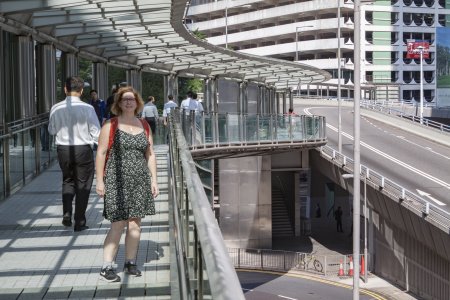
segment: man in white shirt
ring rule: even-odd
[[[185,111],[186,115],[190,113],[190,111],[195,111],[196,114],[203,112],[203,105],[199,102],[197,100],[197,94],[191,91],[190,90],[187,94],[187,98],[181,102],[180,108]]]
[[[168,122],[168,116],[173,108],[174,108],[178,107],[177,103],[174,102],[173,97],[172,95],[168,95],[168,103],[167,101],[164,105],[163,111],[164,125],[167,126]]]
[[[159,116],[156,105],[153,103],[155,103],[155,99],[153,96],[149,96],[145,105],[142,112],[142,117],[146,120],[150,127],[153,135],[155,135],[156,129],[156,121]]]
[[[94,175],[94,158],[92,148],[94,144],[98,142],[98,137],[100,133],[100,125],[94,108],[89,104],[81,101],[80,97],[83,91],[84,81],[78,77],[70,77],[66,80],[64,89],[66,94],[66,99],[52,106],[50,113],[48,130],[51,135],[56,135],[56,141],[58,158],[59,164],[63,174],[62,195],[63,209],[63,217],[62,224],[65,226],[72,226],[72,202],[75,197],[74,231],[81,231],[89,228],[86,224],[86,219],[85,215]]]

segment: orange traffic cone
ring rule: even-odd
[[[340,262],[338,274],[338,276],[344,276],[344,272],[342,259],[341,258]]]
[[[353,276],[354,272],[353,267],[353,263],[352,256],[349,257],[350,259],[349,263],[350,265],[348,273],[348,276]]]
[[[361,275],[365,275],[365,259],[363,254],[361,257],[360,273]]]

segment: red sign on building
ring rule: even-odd
[[[407,53],[406,58],[413,59],[420,59],[420,52],[423,51],[423,58],[428,60],[429,56],[429,43],[428,41],[418,40],[408,40],[407,43]]]

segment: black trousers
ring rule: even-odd
[[[145,119],[150,126],[152,133],[152,135],[155,135],[156,129],[156,118],[154,117],[145,117]]]
[[[90,145],[65,146],[57,145],[57,151],[59,164],[63,174],[62,192],[63,214],[67,214],[72,215],[72,202],[75,197],[75,212],[74,217],[75,225],[86,225],[86,219],[85,214],[94,176],[94,160],[93,151]]]

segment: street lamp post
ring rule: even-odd
[[[364,215],[364,281],[366,284],[368,280],[367,275],[368,270],[367,269],[368,258],[367,237],[367,221],[366,219],[368,215],[367,206],[367,178],[368,174],[367,174],[363,176],[364,188],[364,205],[363,209]],[[354,178],[354,174],[344,174],[343,173],[342,178],[347,179]]]
[[[337,13],[338,21],[337,25],[338,51],[337,55],[338,61],[338,77],[337,75],[338,81],[337,91],[338,107],[338,149],[339,153],[342,153],[342,110],[341,87],[341,47],[340,43],[341,35],[341,26],[340,22],[341,16],[341,0],[338,0],[338,8]]]
[[[423,124],[423,100],[424,96],[423,85],[424,78],[423,77],[423,57],[424,47],[422,46],[418,46],[416,49],[417,53],[418,51],[420,55],[420,124]]]
[[[228,48],[228,0],[226,0],[225,15],[225,48]]]
[[[296,29],[296,39],[295,37],[296,45],[296,51],[295,60],[298,61],[299,59],[299,55],[298,55],[299,53],[298,44],[299,40],[298,42],[299,30],[297,29],[306,28],[310,28],[314,26],[311,25],[307,25],[303,26],[297,26]]]
[[[354,60],[354,146],[353,150],[354,160],[354,170],[358,170],[354,172],[353,185],[354,189],[353,206],[353,260],[359,258],[360,250],[359,238],[360,236],[360,224],[359,220],[360,206],[360,128],[360,110],[361,88],[361,6],[362,3],[373,3],[373,0],[355,0],[354,3]],[[353,287],[353,300],[359,300],[359,274],[360,268],[359,263],[354,264]]]

